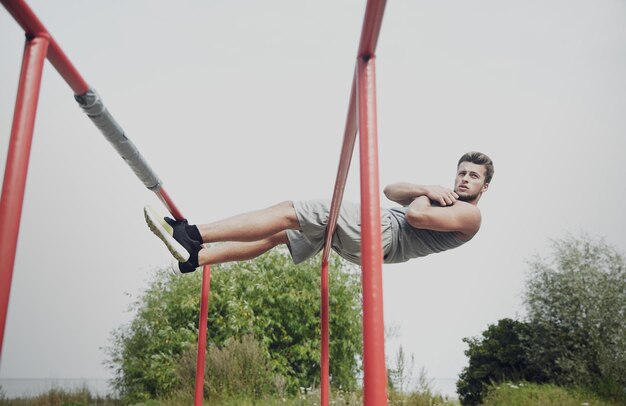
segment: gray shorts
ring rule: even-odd
[[[294,262],[298,264],[314,256],[323,249],[325,234],[329,216],[330,206],[330,201],[324,200],[309,200],[305,201],[294,201],[293,203],[300,226],[300,230],[287,230],[287,235],[289,240],[288,247]],[[355,264],[360,264],[361,250],[361,227],[360,205],[348,202],[342,202],[335,232],[332,241],[332,247],[341,257]],[[383,256],[389,252],[392,240],[391,219],[389,213],[385,210],[381,210]]]

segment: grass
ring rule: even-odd
[[[516,384],[506,383],[493,386],[489,389],[484,402],[484,406],[618,406],[623,405],[622,401],[618,403],[602,399],[592,392],[577,388],[567,388],[546,384],[542,385],[534,384]]]
[[[108,397],[104,398],[92,396],[87,389],[69,391],[60,389],[51,389],[50,391],[34,397],[15,398],[9,399],[0,395],[0,406],[116,406],[124,404],[119,400]],[[252,399],[248,397],[241,397],[235,396],[224,398],[213,398],[204,402],[213,406],[318,406],[320,397],[319,391],[313,390],[290,397],[279,397],[275,396]],[[414,393],[409,395],[391,394],[389,400],[389,406],[458,406],[459,402],[447,400],[441,396],[427,393],[421,394]],[[136,404],[133,406],[187,406],[193,403],[193,394],[184,393],[160,400],[152,400]],[[358,392],[350,392],[332,391],[331,396],[331,406],[362,406],[362,394]]]
[[[53,388],[46,392],[36,396],[28,397],[8,398],[0,389],[0,406],[113,406],[122,405],[122,402],[109,396],[103,397],[92,395],[86,387],[81,389],[69,390]]]
[[[624,402],[613,402],[601,399],[591,392],[576,388],[565,388],[552,385],[516,384],[508,383],[492,386],[489,390],[483,405],[488,406],[621,406]],[[75,390],[52,389],[35,397],[7,399],[0,390],[0,406],[116,406],[124,404],[120,400],[109,397],[100,397],[91,395],[87,388]],[[254,399],[234,396],[225,398],[214,398],[204,401],[212,406],[319,406],[319,391],[313,390],[291,397],[266,397]],[[459,406],[460,402],[426,392],[405,395],[390,393],[388,406]],[[193,403],[193,394],[182,393],[166,399],[152,400],[136,404],[133,406],[187,406]],[[332,391],[331,396],[331,406],[362,406],[362,396],[360,392],[350,392]]]
[[[319,406],[320,400],[320,394],[318,390],[312,390],[293,397],[266,397],[258,399],[243,398],[241,397],[215,398],[209,400],[207,404],[223,406]],[[449,400],[439,395],[432,395],[429,393],[418,394],[414,393],[409,395],[391,394],[389,398],[388,406],[460,406],[457,400]],[[361,392],[353,392],[331,391],[330,406],[361,406],[363,403]],[[184,395],[179,397],[166,399],[160,402],[146,403],[140,406],[186,406],[193,403],[193,399],[187,395]]]

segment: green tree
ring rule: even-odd
[[[564,239],[553,241],[551,254],[546,258],[536,258],[530,262],[531,272],[526,288],[525,297],[529,321],[535,333],[530,354],[534,363],[542,368],[542,372],[554,383],[594,386],[601,384],[615,384],[626,388],[626,268],[623,255],[603,241],[595,241],[586,236],[576,237],[569,236]]]
[[[464,369],[457,384],[457,390],[464,404],[473,405],[481,402],[489,385],[493,383],[524,380],[539,383],[547,382],[559,385],[572,385],[591,388],[606,398],[622,402],[626,401],[626,275],[625,258],[614,248],[601,241],[594,241],[586,236],[576,237],[569,236],[563,239],[553,241],[551,254],[545,258],[537,257],[530,261],[530,272],[524,295],[528,316],[525,322],[504,319],[489,327],[480,338],[464,338],[469,347],[466,352],[470,365]]]
[[[531,336],[530,326],[526,323],[509,319],[501,319],[494,325],[489,325],[480,338],[463,338],[470,348],[464,352],[469,359],[469,366],[464,368],[457,382],[457,392],[463,405],[476,405],[481,404],[489,386],[495,382],[527,380],[525,381],[541,381],[542,377],[528,359],[528,354]]]
[[[313,259],[295,267],[286,252],[273,250],[255,260],[212,267],[208,327],[208,346],[223,347],[229,339],[241,340],[248,335],[254,337],[268,354],[274,374],[284,377],[288,389],[315,386],[319,381],[320,335],[319,260]],[[147,289],[131,307],[136,313],[130,323],[113,332],[108,362],[115,374],[114,385],[126,399],[134,401],[166,396],[181,387],[179,364],[197,340],[201,271],[178,278],[163,271],[157,273]],[[356,269],[333,255],[329,266],[330,280],[330,333],[331,385],[350,389],[355,387],[358,370],[358,356],[361,351],[360,277]]]

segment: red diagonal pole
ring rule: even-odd
[[[329,286],[328,263],[332,242],[332,236],[335,230],[355,143],[357,130],[361,130],[361,143],[363,143],[363,131],[360,127],[364,121],[357,122],[357,104],[362,100],[357,101],[357,77],[359,71],[358,66],[353,81],[343,142],[331,205],[322,258],[321,281],[321,363],[320,378],[321,406],[328,406],[330,394],[329,383]],[[386,0],[368,0],[366,7],[358,51],[358,60],[357,64],[374,57],[383,17]],[[361,88],[361,94],[369,94],[370,108],[373,100],[373,116],[369,113],[369,120],[373,120],[374,125],[369,127],[368,137],[372,136],[372,127],[375,139],[375,86],[371,75],[369,92],[364,92]],[[378,197],[378,173],[377,158],[375,168],[369,167],[372,163],[371,156],[364,160],[362,151],[361,164],[361,172],[367,166],[376,173],[376,185],[373,189]],[[383,358],[382,372],[385,376],[385,387],[376,391],[383,391],[384,403],[377,404],[375,400],[366,404],[373,405],[386,405],[386,367],[384,363],[384,342],[381,351]],[[366,356],[365,347],[371,348],[369,338],[373,334],[366,335],[364,331],[364,365]],[[380,235],[380,210],[378,210],[378,229]],[[382,327],[382,317],[379,323],[374,324]],[[362,258],[369,254],[362,251]],[[377,363],[373,363],[373,368],[378,368]],[[362,77],[360,85],[366,82]],[[367,190],[371,194],[371,184]],[[359,111],[361,118],[365,115]],[[372,269],[368,265],[368,273]],[[372,388],[372,384],[368,383],[368,387]],[[362,195],[364,185],[362,181]],[[373,324],[363,322],[369,326]],[[373,74],[373,61],[371,70]],[[364,300],[364,313],[366,305]],[[372,304],[368,300],[368,306]],[[369,340],[367,346],[365,340]],[[374,156],[378,157],[375,151]]]
[[[2,349],[16,250],[31,147],[43,67],[49,43],[48,36],[44,35],[26,40],[13,120],[0,203],[0,355]]]
[[[71,88],[76,95],[85,95],[91,88],[36,15],[24,0],[0,0],[2,4],[24,30],[29,40],[26,45],[16,104],[0,205],[0,353],[1,355],[11,285],[25,184],[43,63],[46,57]],[[199,319],[198,353],[196,377],[195,406],[201,405],[202,401],[208,313],[208,303],[210,283],[210,268],[207,264],[203,270],[203,278],[201,296],[201,313]],[[184,219],[183,215],[163,187],[159,186],[151,189],[176,219]]]
[[[79,95],[85,93],[89,88],[87,83],[75,67],[70,61],[58,44],[50,35],[49,38],[49,45],[47,53],[47,57],[50,62],[73,90],[75,94]],[[0,0],[0,1],[23,29],[27,35],[35,36],[48,33],[46,28],[27,4],[24,0]]]
[[[326,231],[324,248],[322,255],[321,284],[321,361],[320,380],[321,406],[328,406],[330,393],[329,384],[329,283],[329,273],[328,264],[331,248],[332,238],[337,222],[346,182],[356,139],[357,128],[356,111],[356,94],[355,83],[353,80],[348,114],[345,127],[344,136],[335,186],[332,197],[328,223]]]
[[[358,91],[361,174],[361,243],[363,314],[363,356],[364,378],[364,406],[387,406],[387,385],[384,349],[383,295],[382,283],[382,253],[378,158],[376,106],[375,77],[375,58],[359,58],[357,72]]]

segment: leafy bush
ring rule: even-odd
[[[280,393],[283,388],[279,385],[284,381],[281,376],[272,374],[271,360],[267,351],[253,336],[247,335],[241,339],[229,338],[221,348],[213,345],[208,349],[206,357],[204,388],[205,396],[210,398],[223,397],[229,394],[234,393],[253,399],[267,393]],[[197,348],[191,346],[179,361],[179,376],[186,392],[193,393],[195,385],[195,380]]]
[[[626,268],[624,257],[613,248],[602,242],[593,241],[586,237],[570,237],[553,242],[553,251],[547,259],[535,258],[530,264],[531,270],[525,293],[528,320],[524,322],[502,319],[495,325],[490,325],[481,338],[464,338],[469,347],[466,352],[470,365],[464,369],[457,384],[457,389],[463,404],[472,405],[481,403],[487,385],[508,380],[524,380],[538,383],[547,382],[559,385],[591,388],[606,399],[614,399],[626,403]]]
[[[208,327],[208,347],[223,350],[230,340],[252,336],[269,358],[270,376],[284,376],[286,388],[293,393],[299,387],[315,386],[319,380],[320,335],[319,262],[313,259],[295,267],[286,252],[274,250],[254,260],[212,267]],[[180,368],[181,360],[197,343],[199,296],[202,275],[200,271],[179,278],[162,271],[157,273],[147,289],[134,304],[135,316],[129,325],[123,326],[113,332],[108,363],[115,373],[114,385],[126,401],[139,402],[155,398],[163,398],[181,389]],[[332,386],[350,389],[355,387],[358,368],[358,356],[361,350],[360,279],[354,268],[333,255],[329,268],[330,276],[330,369]]]
[[[502,319],[495,325],[491,325],[482,334],[481,338],[463,338],[470,348],[464,352],[469,359],[469,366],[464,368],[457,383],[457,391],[461,400],[464,405],[474,405],[481,404],[488,385],[495,382],[524,380],[539,382],[544,380],[537,370],[529,361],[529,349],[531,332],[529,324],[509,319]]]

